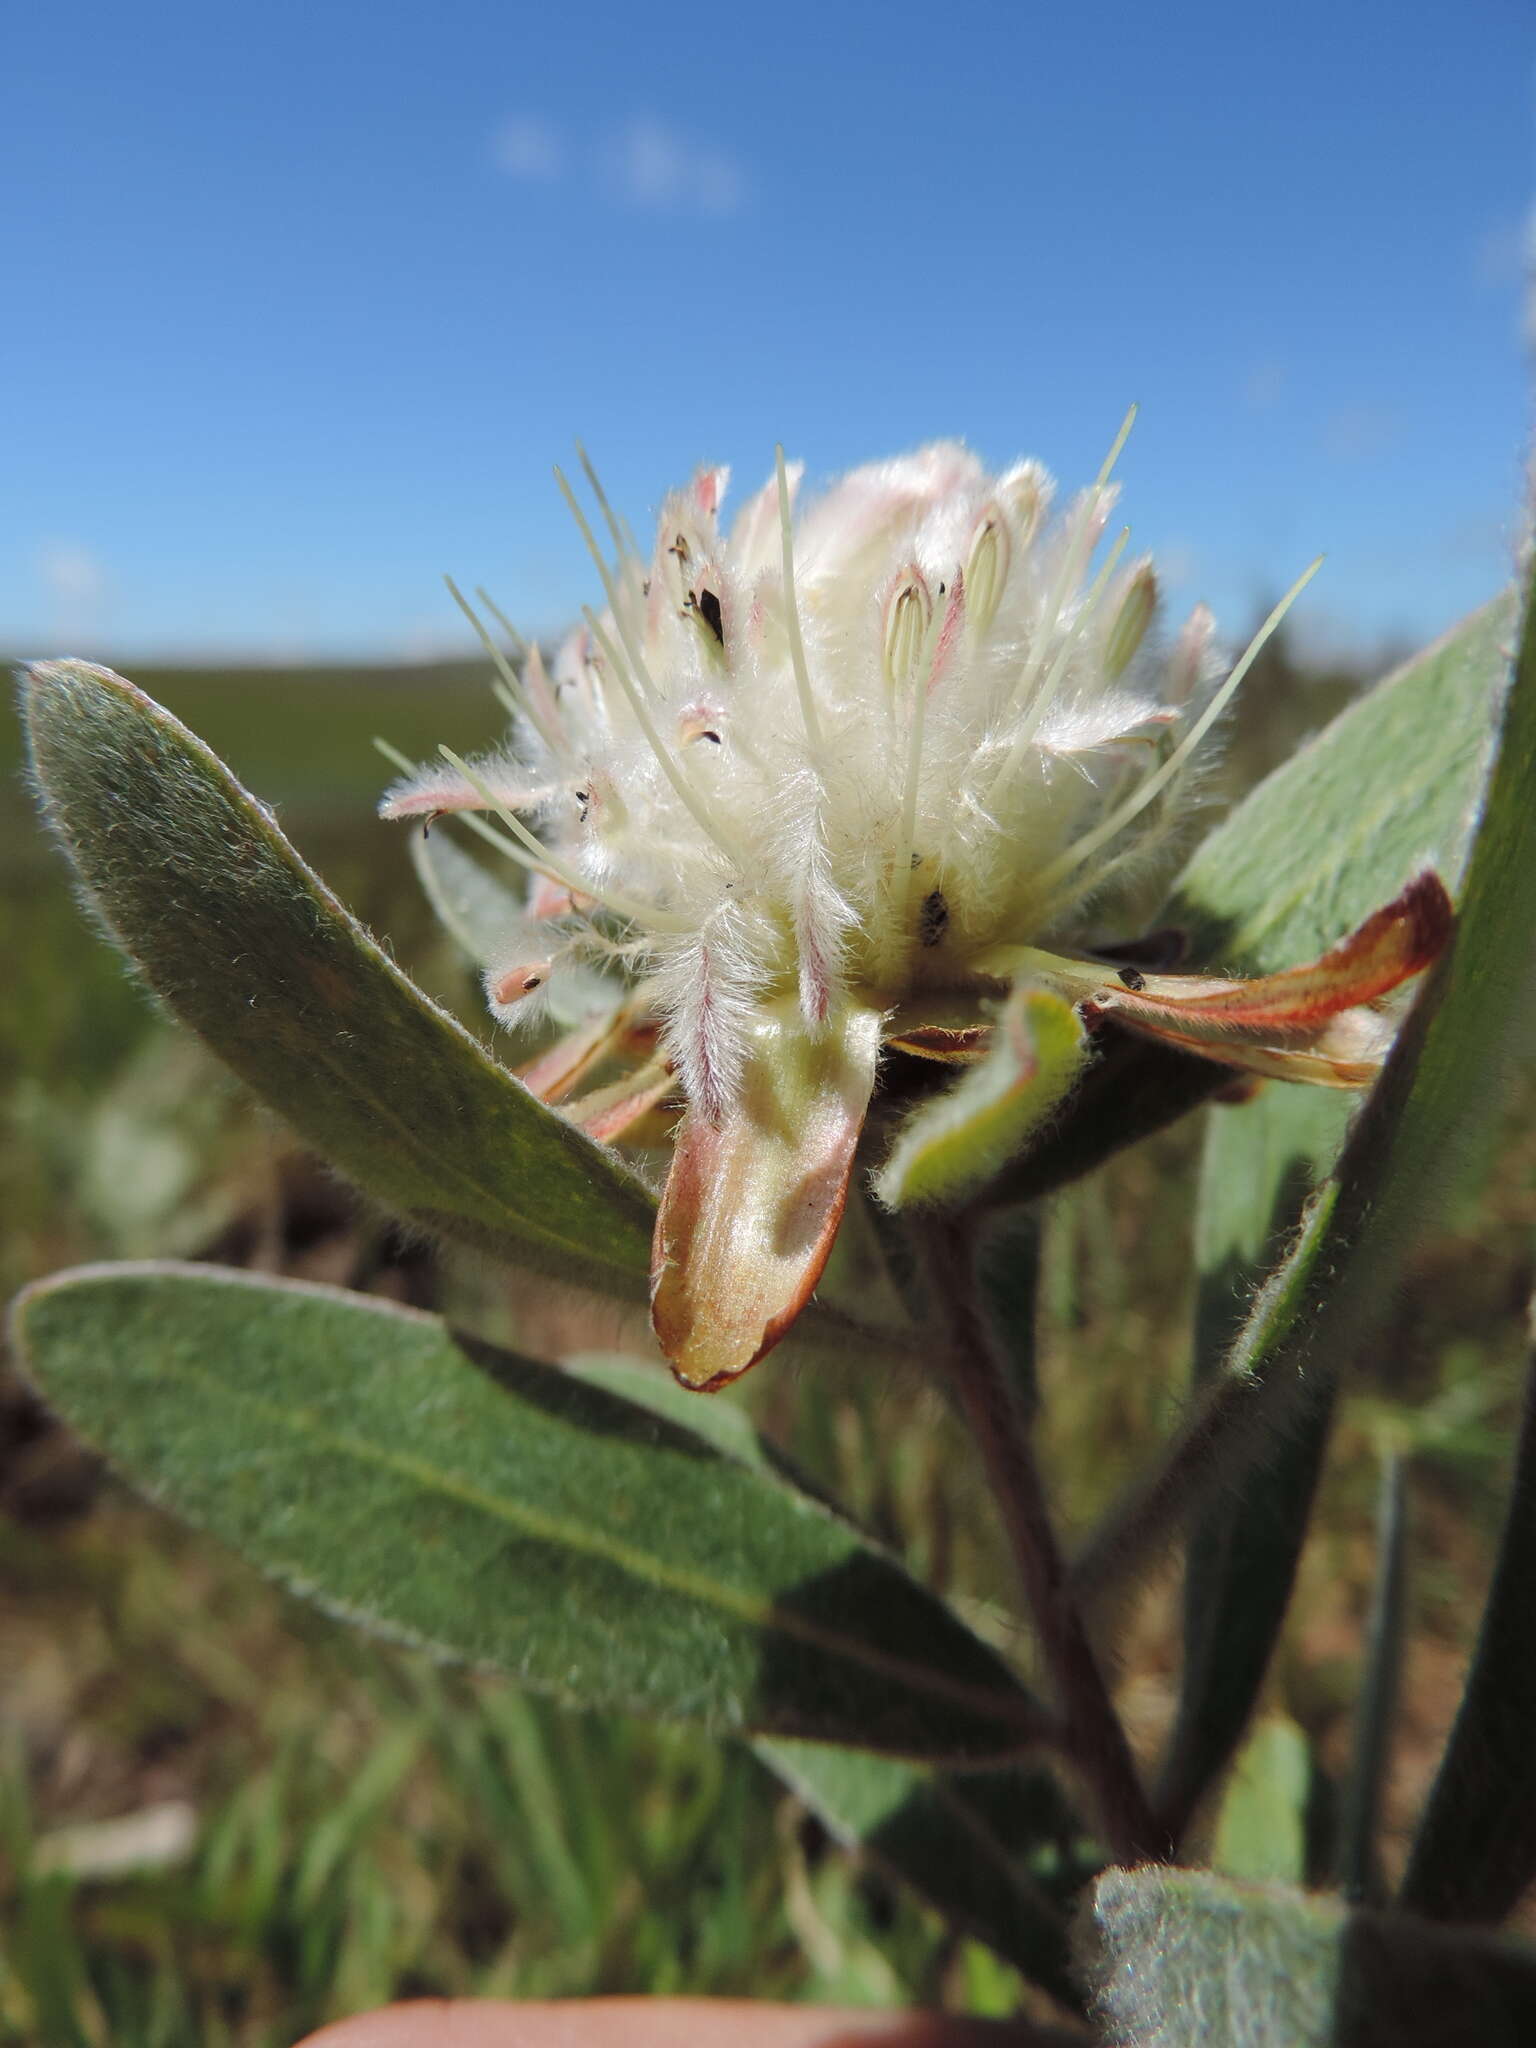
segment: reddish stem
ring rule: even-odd
[[[943,1315],[946,1363],[1001,1511],[1044,1660],[1057,1692],[1067,1750],[1097,1799],[1102,1826],[1114,1854],[1123,1861],[1169,1860],[1173,1845],[1153,1814],[1070,1585],[1066,1561],[1052,1525],[1027,1419],[1017,1404],[975,1300],[972,1243],[963,1219],[946,1219],[928,1227],[929,1267]]]

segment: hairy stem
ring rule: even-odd
[[[972,1232],[964,1218],[946,1218],[928,1225],[925,1241],[936,1303],[941,1312],[944,1358],[1004,1519],[1025,1598],[1056,1693],[1064,1729],[1063,1744],[1096,1798],[1104,1832],[1114,1854],[1123,1861],[1167,1860],[1172,1846],[1155,1819],[1089,1639],[1048,1510],[1027,1419],[1015,1399],[974,1297]]]

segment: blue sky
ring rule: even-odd
[[[1330,558],[1306,599],[1304,628],[1358,643],[1429,636],[1507,576],[1530,410],[1522,348],[1522,250],[1532,187],[1532,32],[1525,0],[1163,7],[781,5],[771,10],[499,4],[142,4],[18,9],[7,28],[6,474],[0,529],[0,641],[19,652],[419,655],[460,644],[439,572],[486,584],[528,628],[552,629],[592,595],[592,578],[549,475],[581,435],[636,523],[702,458],[758,479],[780,437],[819,477],[939,435],[960,435],[996,462],[1035,452],[1071,485],[1090,477],[1132,398],[1143,412],[1122,468],[1134,545],[1159,551],[1177,600],[1208,597],[1235,632],[1320,549]]]

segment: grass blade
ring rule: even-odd
[[[1495,1570],[1464,1695],[1416,1837],[1401,1892],[1402,1907],[1437,1919],[1496,1922],[1509,1913],[1536,1875],[1536,1637],[1531,1624],[1536,1605],[1536,1366],[1528,1379],[1506,1516]]]
[[[1407,1528],[1404,1461],[1399,1454],[1389,1453],[1383,1463],[1377,1527],[1377,1572],[1365,1643],[1365,1675],[1358,1705],[1353,1753],[1340,1811],[1335,1880],[1346,1896],[1356,1903],[1380,1903],[1383,1897],[1377,1853],[1382,1793],[1388,1766],[1401,1669],[1404,1634]]]

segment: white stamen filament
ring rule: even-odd
[[[541,881],[527,887],[529,932],[506,948],[509,1001],[545,954],[624,966],[629,1009],[662,1033],[696,1113],[727,1100],[769,1009],[815,1039],[839,1000],[923,1014],[927,993],[962,987],[990,954],[1086,940],[1085,902],[1105,921],[1135,916],[1128,882],[1173,849],[1196,758],[1309,574],[1299,579],[1224,680],[1206,655],[1203,617],[1169,650],[1149,638],[1159,590],[1149,565],[1126,559],[1130,530],[1109,532],[1115,470],[1137,415],[1129,408],[1093,482],[1047,523],[1054,485],[1035,462],[996,477],[958,443],[933,443],[853,473],[810,507],[796,507],[782,447],[766,485],[727,528],[718,524],[723,472],[706,470],[664,500],[654,548],[639,549],[579,443],[583,498],[555,471],[603,590],[546,670],[537,644],[522,642],[485,592],[455,598],[495,664],[495,692],[515,721],[511,752],[431,765],[385,799],[390,815],[463,807],[464,827]],[[796,572],[806,573],[809,619],[800,609]]]
[[[692,929],[690,924],[610,886],[597,884],[555,857],[494,793],[464,760],[444,744],[438,752],[463,776],[521,843],[522,852],[508,845],[507,849],[525,865],[546,873],[575,893],[593,898],[614,914],[655,928]]]
[[[538,647],[527,642],[483,586],[476,586],[476,596],[497,622],[522,657],[524,669],[519,677],[519,686],[531,709],[537,708],[545,722],[538,730],[551,732],[558,744],[558,751],[568,764],[575,758],[570,739],[553,693],[549,688]],[[529,681],[529,667],[537,667],[543,693]],[[503,692],[493,683],[499,702],[509,703]]]
[[[1115,438],[1105,458],[1094,484],[1095,491],[1101,490],[1108,481],[1130,435],[1139,412],[1139,403],[1133,402],[1128,409]]]
[[[992,802],[1018,770],[1057,695],[1072,655],[1079,645],[1129,540],[1131,529],[1127,526],[1121,530],[1094,582],[1086,594],[1070,629],[1063,638],[1062,644],[990,788],[988,802]]]
[[[819,756],[822,750],[822,735],[810,683],[800,624],[793,561],[791,502],[783,446],[778,444],[775,451],[777,492],[781,540],[782,575],[786,630],[802,719],[810,747],[820,772]]]
[[[474,959],[481,956],[480,936],[460,914],[459,907],[444,889],[437,869],[425,850],[426,840],[413,834],[410,841],[412,863],[418,879],[438,919],[467,955]],[[558,950],[553,960],[574,951],[574,941]],[[382,741],[375,744],[393,755],[394,749],[384,749]]]
[[[561,882],[569,889],[600,903],[613,914],[656,930],[681,932],[693,929],[689,920],[582,876],[557,861],[459,757],[443,746],[439,751],[452,763],[491,808],[509,824],[527,846],[505,836],[472,810],[454,811],[453,817],[500,853],[530,871]],[[419,765],[383,738],[374,736],[373,746],[400,771],[413,777],[420,772]]]
[[[1055,700],[1072,654],[1081,642],[1086,628],[1097,609],[1107,585],[1127,546],[1131,535],[1131,528],[1127,526],[1120,531],[1094,581],[1089,588],[1055,659],[1029,710],[1021,738],[1017,745],[1021,748],[1033,738]]]
[[[491,683],[492,694],[510,716],[516,718],[523,716],[523,707],[499,679],[493,679]]]
[[[583,511],[563,471],[557,465],[554,474],[599,573],[618,632],[633,671],[634,681],[640,691],[657,702],[660,695],[647,669],[639,643],[634,634],[617,586]]]
[[[1132,403],[1094,481],[1084,497],[1079,527],[1064,550],[1061,566],[1047,602],[1040,615],[1037,642],[1033,646],[1009,698],[1033,692],[1069,589],[1080,579],[1095,542],[1094,525],[1100,499],[1132,429],[1140,407]],[[1014,748],[988,793],[989,803],[1012,768],[1015,753],[1022,753],[1022,747]]]
[[[1300,594],[1320,568],[1324,558],[1320,555],[1310,564],[1266,618],[1227,679],[1171,756],[1115,809],[1037,874],[1038,886],[1048,889],[1112,840],[1131,821],[1174,779],[1216,720],[1221,716],[1261,651]]]
[[[911,696],[907,757],[904,781],[899,844],[904,850],[907,872],[900,879],[902,896],[909,902],[915,883],[916,869],[913,858],[918,852],[916,845],[916,821],[928,690],[920,679],[915,681]]]
[[[602,513],[614,545],[617,564],[622,569],[628,556],[636,554],[632,540],[620,526],[584,445],[578,440],[575,445],[584,474]]]
[[[676,794],[709,838],[727,858],[737,863],[741,855],[740,845],[715,816],[712,809],[673,756],[654,723],[640,689],[591,608],[583,608],[583,617],[608,660],[611,671],[625,694],[645,740]]]
[[[450,594],[474,630],[483,647],[497,669],[505,695],[501,701],[510,702],[515,711],[531,723],[554,753],[559,757],[567,752],[556,735],[551,733],[530,702],[526,700],[515,672],[451,577],[446,575],[443,580]]]
[[[543,875],[547,872],[542,865],[534,862],[524,848],[490,825],[473,810],[459,809],[451,813],[453,818],[497,851],[530,871]],[[373,746],[402,773],[413,777],[420,774],[420,766],[382,737],[374,736]],[[584,885],[583,894],[595,895],[596,891]],[[430,814],[422,821],[429,827],[432,819]]]
[[[525,657],[528,651],[528,644],[514,625],[482,586],[476,586],[475,596],[495,620],[512,645],[514,655]]]
[[[907,756],[904,776],[899,845],[903,850],[906,871],[897,873],[896,901],[901,908],[899,936],[904,943],[910,933],[912,904],[918,885],[920,850],[916,844],[916,826],[927,703],[948,613],[948,605],[934,604],[919,664],[913,666]]]

